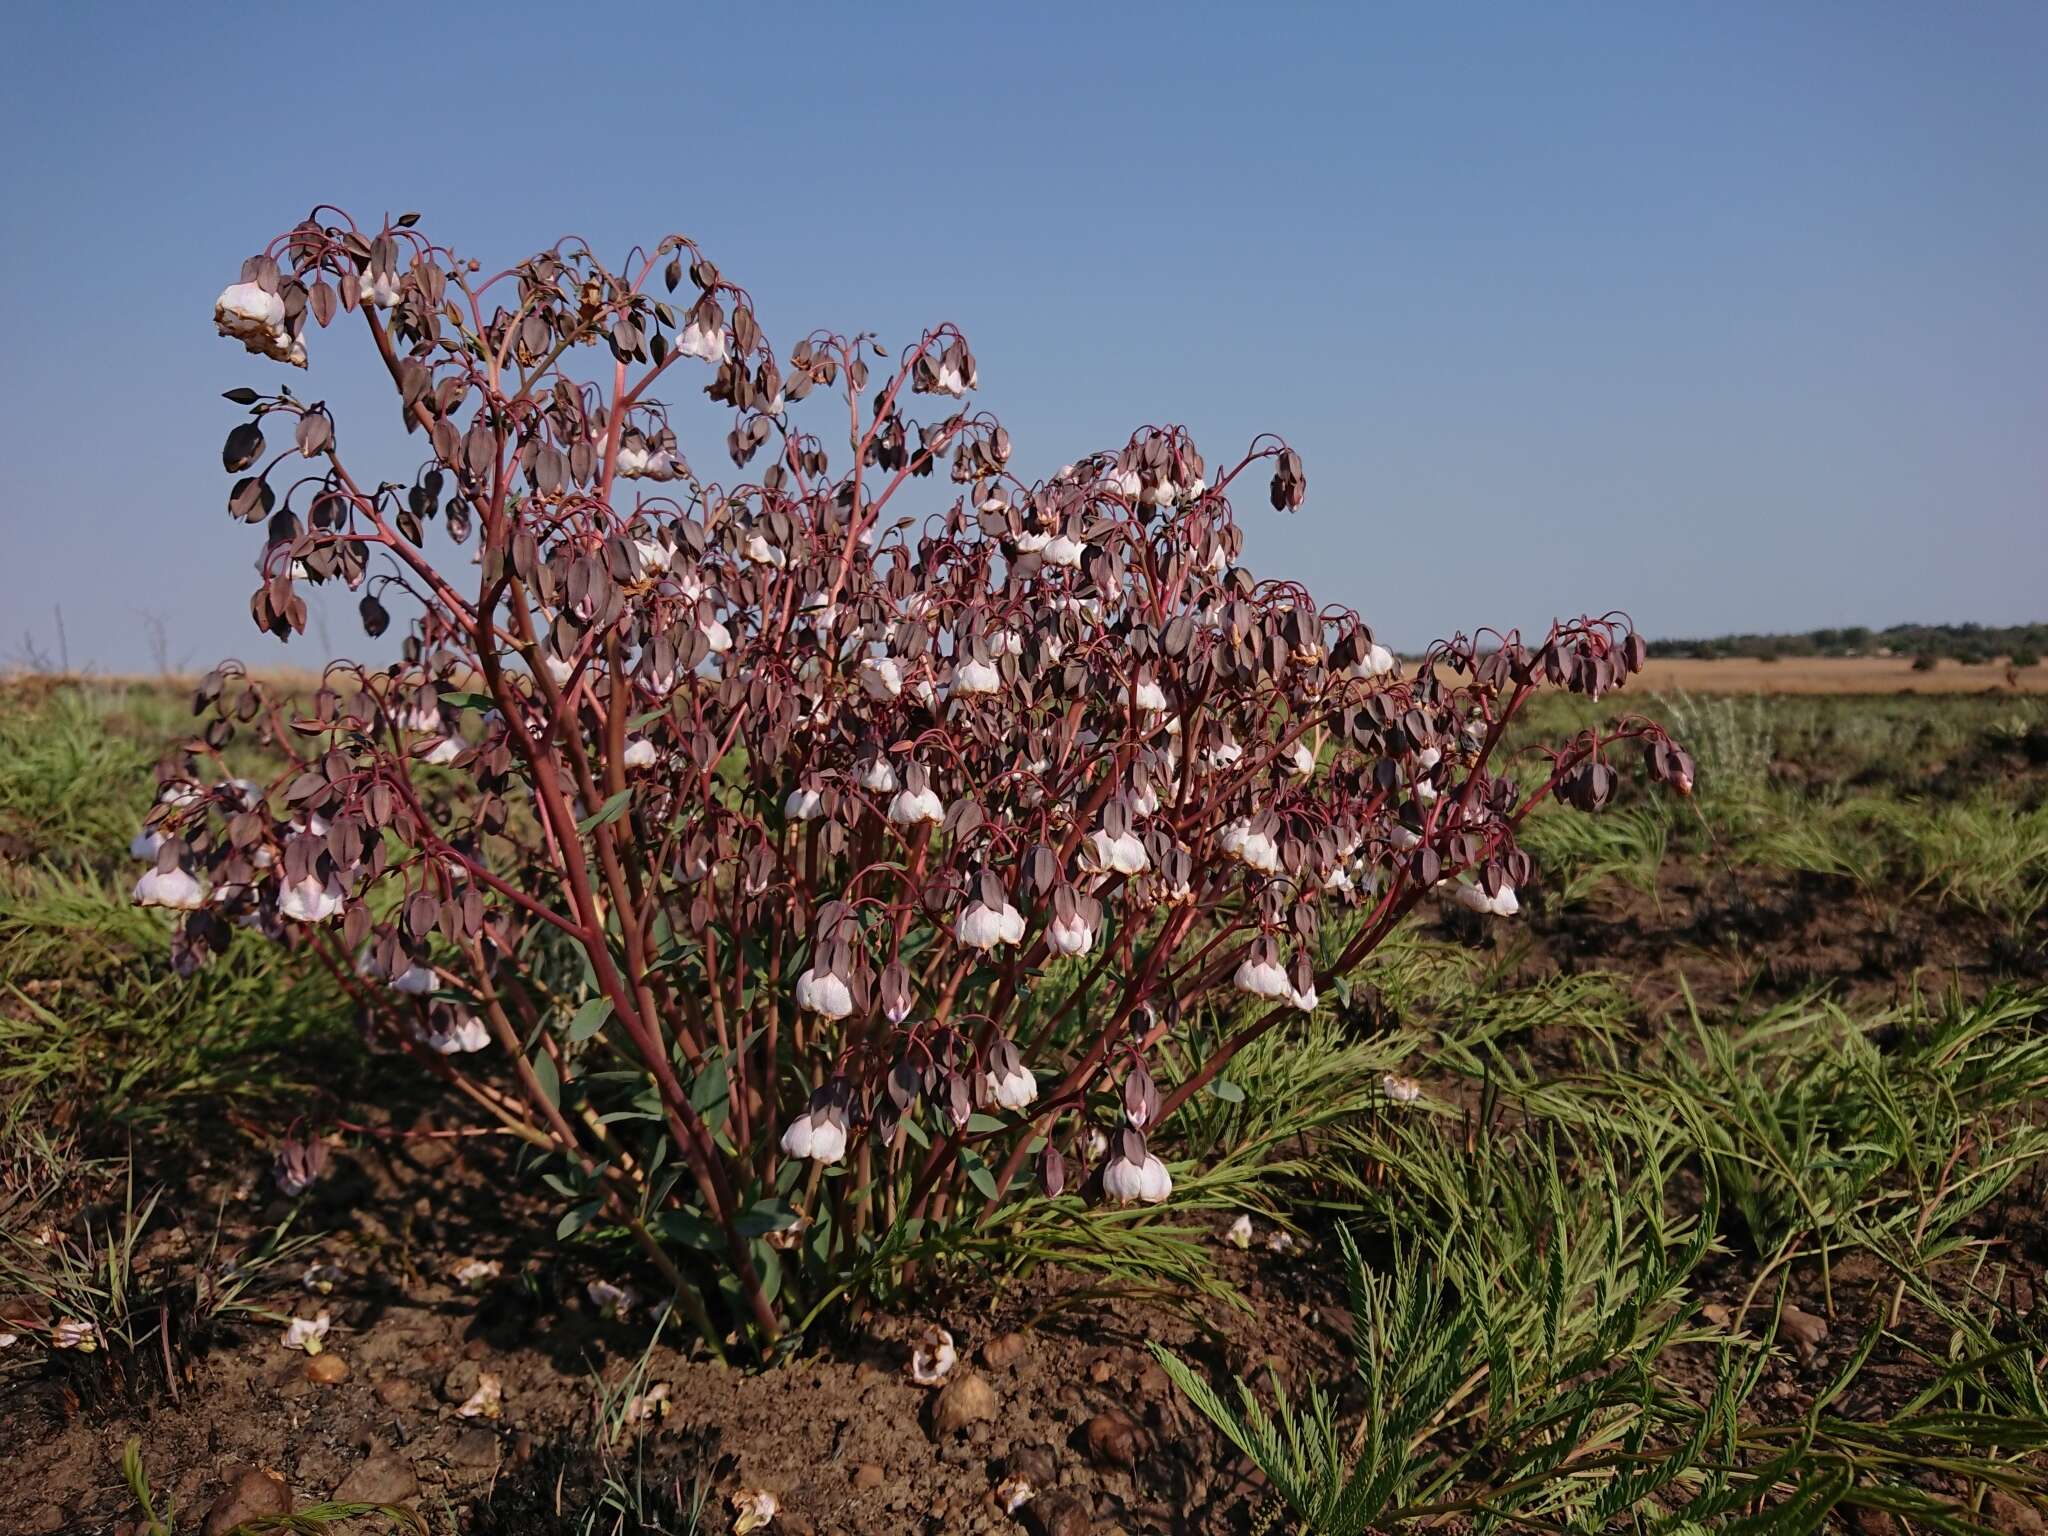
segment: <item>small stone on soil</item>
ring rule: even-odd
[[[880,1487],[884,1480],[884,1470],[880,1465],[873,1463],[863,1463],[855,1469],[852,1480],[855,1490],[867,1491]]]
[[[1128,1416],[1112,1410],[1097,1414],[1088,1421],[1083,1431],[1084,1444],[1090,1460],[1100,1467],[1134,1468],[1137,1460],[1140,1430]]]
[[[401,1409],[415,1406],[420,1396],[420,1389],[417,1384],[408,1378],[393,1376],[384,1379],[376,1383],[374,1390],[379,1401],[388,1408]]]
[[[1028,1341],[1022,1333],[1010,1332],[998,1336],[985,1343],[980,1352],[983,1363],[991,1369],[1001,1369],[1013,1364],[1025,1354],[1028,1348]]]
[[[251,1469],[244,1472],[217,1497],[209,1508],[202,1528],[203,1536],[222,1536],[237,1526],[261,1516],[290,1514],[292,1501],[289,1491],[282,1480],[263,1470]]]
[[[307,1380],[324,1385],[334,1385],[347,1380],[350,1374],[350,1366],[340,1356],[328,1352],[310,1357],[304,1364],[303,1373]]]
[[[399,1504],[413,1498],[419,1491],[418,1479],[410,1460],[394,1452],[371,1457],[356,1468],[334,1489],[332,1496],[334,1502],[384,1504]]]
[[[973,1423],[993,1419],[998,1409],[998,1399],[992,1387],[977,1372],[965,1371],[954,1375],[940,1391],[933,1407],[934,1438],[947,1439]]]
[[[1031,1516],[1033,1528],[1044,1536],[1086,1536],[1093,1530],[1093,1511],[1091,1501],[1084,1495],[1073,1490],[1060,1490],[1035,1500],[1025,1508]]]

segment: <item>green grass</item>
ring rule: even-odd
[[[1010,1281],[1048,1264],[1081,1274],[1069,1304],[1106,1292],[1153,1297],[1225,1330],[1237,1297],[1217,1263],[1216,1231],[1241,1210],[1337,1260],[1348,1296],[1350,1368],[1289,1392],[1166,1356],[1180,1389],[1269,1479],[1274,1530],[1837,1530],[1854,1507],[1900,1513],[1918,1529],[1983,1530],[1991,1491],[2039,1500],[2048,1425],[2048,1336],[2013,1304],[1999,1212],[2038,1207],[2047,1150],[2048,995],[2020,986],[1880,1008],[1810,996],[1648,1025],[1624,975],[1534,967],[1526,930],[1507,925],[1490,946],[1464,947],[1404,929],[1314,1015],[1256,1041],[1160,1140],[1177,1188],[1162,1211],[1100,1210],[1014,1188],[987,1221],[978,1201],[889,1229],[836,1289],[803,1289],[835,1266],[791,1264],[784,1302],[799,1323],[911,1260],[925,1282]],[[124,1147],[232,1106],[290,1105],[356,1047],[342,995],[300,952],[247,942],[188,982],[169,971],[167,919],[129,907],[127,843],[149,802],[149,765],[185,719],[182,700],[148,688],[82,688],[0,695],[0,1226],[0,1290],[40,1295],[52,1313],[91,1319],[114,1351],[153,1350],[162,1298],[137,1298],[132,1259],[154,1198],[125,1177]],[[2037,706],[1971,698],[1742,701],[1644,697],[1696,752],[1701,778],[1692,803],[1625,791],[1603,815],[1543,809],[1526,835],[1554,902],[1654,901],[1675,868],[1816,877],[1881,920],[1915,907],[2038,947],[2048,899],[2048,795],[2021,755]],[[598,1387],[599,1476],[563,1530],[695,1529],[702,1510],[650,1492],[622,1406],[646,1381],[647,1359]],[[1792,1286],[1835,1327],[1827,1372],[1780,1396],[1795,1350],[1777,1335],[1780,1297]],[[1243,1018],[1195,1012],[1178,1023],[1154,1062],[1169,1083]],[[280,1229],[245,1256],[246,1288],[189,1298],[190,1307],[261,1313],[264,1264],[299,1241]],[[123,1193],[52,1243],[27,1240],[86,1188]],[[150,1502],[138,1452],[127,1474],[149,1530],[190,1528]],[[1421,1080],[1422,1101],[1395,1105],[1381,1085],[1389,1072]],[[1048,1008],[1083,974],[1071,963],[1039,984]],[[1569,728],[1586,706],[1547,702],[1538,727]],[[574,968],[542,969],[573,1000]]]

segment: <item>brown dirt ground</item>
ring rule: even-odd
[[[58,1355],[37,1374],[0,1379],[5,1461],[18,1475],[0,1482],[0,1533],[115,1532],[135,1514],[118,1472],[122,1443],[137,1435],[156,1487],[175,1494],[186,1531],[244,1468],[273,1470],[303,1504],[382,1474],[441,1530],[533,1536],[576,1529],[556,1513],[587,1502],[607,1470],[590,1448],[600,1390],[618,1391],[648,1345],[647,1317],[601,1317],[586,1294],[593,1259],[545,1240],[553,1214],[503,1140],[415,1134],[445,1129],[415,1085],[371,1078],[366,1096],[383,1104],[313,1195],[297,1229],[324,1234],[316,1247],[286,1264],[263,1303],[281,1312],[331,1311],[330,1353],[348,1364],[345,1381],[315,1385],[270,1322],[223,1322],[194,1337],[188,1298],[215,1241],[246,1243],[287,1212],[252,1173],[258,1133],[225,1120],[203,1126],[188,1164],[152,1168],[167,1192],[138,1264],[139,1293],[162,1297],[176,1343],[170,1362]],[[1294,1386],[1341,1370],[1342,1283],[1327,1234],[1312,1227],[1294,1256],[1218,1251],[1245,1308],[1095,1297],[1071,1276],[1041,1274],[1003,1291],[969,1279],[935,1284],[902,1308],[845,1319],[784,1368],[755,1373],[720,1368],[662,1345],[649,1354],[646,1381],[669,1386],[668,1415],[627,1434],[609,1470],[645,1469],[657,1504],[701,1479],[718,1497],[705,1531],[729,1530],[724,1496],[738,1486],[768,1487],[782,1500],[781,1533],[1085,1531],[1229,1534],[1248,1530],[1263,1500],[1257,1474],[1176,1395],[1144,1347],[1161,1341],[1212,1373],[1273,1368]],[[1526,924],[1480,926],[1454,910],[1439,919],[1436,936],[1495,949],[1524,977],[1596,967],[1631,977],[1648,1021],[1682,1007],[1681,976],[1704,1008],[1764,1003],[1822,988],[1858,1003],[2048,978],[2048,933],[2017,942],[1997,925],[1917,905],[1874,913],[1835,880],[1683,866],[1670,862],[1652,899],[1612,890],[1568,912],[1533,899]],[[1833,1330],[1808,1359],[1782,1350],[1764,1380],[1755,1411],[1790,1416],[1832,1377],[1891,1294],[1887,1277],[1851,1259],[1832,1272]],[[910,1340],[928,1323],[944,1323],[996,1396],[994,1418],[939,1435],[931,1396],[905,1379]],[[2048,1228],[2036,1186],[1980,1214],[1977,1233],[1995,1238],[2007,1300],[2028,1311],[2048,1277]],[[1859,1381],[1849,1413],[1881,1414],[1926,1373],[1889,1347]],[[1702,1277],[1701,1302],[1739,1307],[1759,1261],[1735,1239]],[[1015,1522],[992,1501],[996,1481],[1021,1466],[1042,1490]],[[455,1410],[487,1371],[504,1387],[499,1419],[462,1419]],[[453,1269],[467,1258],[498,1260],[503,1277],[474,1293],[454,1282]],[[1830,1311],[1817,1270],[1794,1271],[1791,1297],[1816,1316]],[[338,1267],[331,1295],[306,1294],[299,1277],[311,1259]],[[106,1207],[68,1212],[70,1226],[107,1219]],[[1534,1041],[1535,1059],[1564,1058],[1562,1042]]]

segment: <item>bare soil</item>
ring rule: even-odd
[[[0,1533],[131,1531],[134,1509],[118,1471],[123,1442],[137,1435],[156,1486],[175,1495],[186,1529],[249,1468],[275,1472],[300,1505],[333,1495],[402,1498],[441,1528],[487,1533],[558,1533],[610,1476],[642,1475],[652,1506],[675,1508],[701,1482],[716,1500],[703,1530],[730,1529],[725,1497],[740,1486],[774,1491],[783,1533],[1086,1531],[1229,1533],[1250,1530],[1264,1500],[1257,1474],[1172,1389],[1144,1346],[1162,1342],[1213,1373],[1276,1371],[1294,1386],[1339,1372],[1346,1316],[1333,1242],[1312,1226],[1295,1254],[1218,1252],[1244,1306],[1094,1296],[1074,1277],[1044,1273],[1005,1290],[952,1279],[894,1310],[845,1317],[782,1368],[748,1373],[656,1347],[643,1384],[667,1386],[667,1412],[626,1433],[608,1464],[591,1446],[602,1394],[619,1391],[648,1345],[647,1311],[607,1318],[586,1292],[591,1279],[627,1280],[651,1298],[656,1287],[549,1242],[553,1214],[504,1140],[452,1135],[414,1085],[370,1081],[371,1128],[318,1187],[298,1229],[326,1234],[290,1264],[269,1303],[284,1312],[330,1311],[329,1355],[347,1364],[345,1380],[316,1383],[272,1322],[226,1321],[194,1334],[191,1287],[216,1243],[241,1244],[287,1211],[254,1174],[265,1129],[224,1120],[202,1127],[187,1163],[142,1160],[168,1189],[137,1266],[140,1292],[161,1300],[173,1343],[165,1358],[63,1355],[0,1401],[13,1478],[0,1481]],[[2048,977],[2048,943],[1925,905],[1872,912],[1836,881],[1672,864],[1652,899],[1615,890],[1569,912],[1532,902],[1526,924],[1478,926],[1453,910],[1438,936],[1495,947],[1524,978],[1593,967],[1631,977],[1650,1021],[1682,1007],[1681,977],[1705,1011],[1826,989],[1857,1003]],[[1783,1351],[1753,1408],[1788,1418],[1826,1384],[1891,1297],[1889,1277],[1851,1262],[1791,1275],[1793,1301],[1832,1324],[1811,1352]],[[941,1433],[934,1396],[906,1378],[911,1341],[930,1323],[943,1323],[994,1395],[993,1416]],[[2048,1271],[2040,1189],[1981,1213],[1979,1233],[1997,1236],[2006,1298],[2029,1311]],[[1844,1409],[1873,1415],[1910,1394],[1926,1373],[1899,1355],[1881,1352]],[[1761,1260],[1736,1246],[1711,1267],[1699,1299],[1739,1318]],[[996,1507],[995,1484],[1021,1470],[1039,1493],[1014,1519]],[[503,1388],[498,1418],[458,1414],[488,1372]],[[478,1291],[454,1279],[466,1259],[496,1260],[503,1274]],[[331,1295],[305,1293],[297,1277],[311,1261],[333,1266]]]

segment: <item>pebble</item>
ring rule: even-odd
[[[982,1346],[980,1353],[983,1364],[992,1369],[1002,1369],[1014,1364],[1028,1351],[1028,1341],[1023,1333],[1009,1332],[995,1337]]]
[[[390,1408],[401,1409],[412,1407],[417,1403],[420,1396],[420,1387],[410,1378],[391,1376],[377,1382],[374,1391],[380,1403]]]
[[[415,1496],[419,1489],[418,1477],[410,1461],[394,1452],[369,1458],[347,1475],[332,1492],[334,1502],[385,1504],[400,1504]]]
[[[1137,1461],[1140,1430],[1137,1425],[1124,1414],[1112,1410],[1097,1414],[1086,1423],[1083,1432],[1084,1443],[1089,1459],[1099,1467],[1133,1469]]]
[[[994,1419],[999,1405],[995,1391],[982,1376],[971,1370],[956,1372],[939,1392],[933,1408],[934,1438],[947,1439],[977,1421]]]
[[[331,1352],[324,1352],[308,1358],[303,1367],[303,1373],[307,1380],[322,1385],[335,1385],[347,1380],[350,1374],[350,1367],[345,1359]]]
[[[874,1463],[863,1463],[855,1468],[852,1480],[854,1488],[861,1491],[868,1491],[881,1487],[885,1475],[882,1467]]]
[[[1075,1490],[1062,1489],[1036,1499],[1027,1508],[1033,1515],[1037,1528],[1045,1536],[1087,1536],[1093,1529],[1092,1503],[1085,1495]]]
[[[213,1502],[207,1512],[202,1528],[203,1536],[223,1536],[238,1526],[261,1516],[283,1515],[291,1512],[291,1495],[282,1480],[261,1469],[251,1469],[242,1472]]]
[[[501,1454],[501,1443],[497,1435],[485,1428],[477,1427],[463,1431],[456,1437],[447,1454],[447,1459],[452,1465],[474,1469],[495,1469]]]

